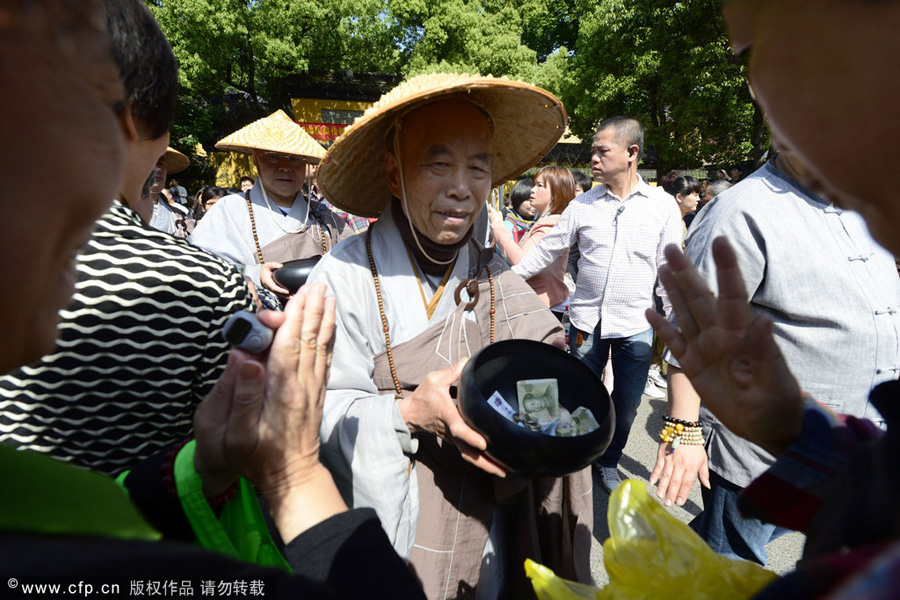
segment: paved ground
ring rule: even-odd
[[[620,474],[625,478],[633,478],[647,482],[655,462],[658,445],[657,438],[666,408],[665,400],[653,400],[645,395],[631,432],[620,466]],[[594,469],[594,538],[591,554],[592,571],[596,585],[601,586],[609,582],[603,562],[602,542],[609,537],[606,516],[609,497],[600,485],[596,469]],[[767,545],[768,568],[778,573],[783,573],[792,570],[802,551],[804,536],[798,533],[790,533]],[[683,507],[674,506],[669,510],[680,520],[687,522],[700,512],[702,505],[699,484],[695,483],[690,497]],[[656,487],[647,487],[654,492]]]

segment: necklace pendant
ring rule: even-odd
[[[463,310],[471,310],[477,305],[480,295],[478,281],[472,278],[461,281],[455,291],[454,298],[457,305],[458,305],[462,302],[461,293],[464,288],[469,298]]]

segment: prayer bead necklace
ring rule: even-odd
[[[252,233],[256,250],[257,257],[259,264],[264,264],[264,261],[259,241],[249,190],[245,194],[245,198],[247,203],[251,226]],[[327,249],[323,225],[319,224],[320,239],[322,250],[322,255],[327,254]],[[299,233],[302,229],[296,232],[286,232],[289,233]],[[267,206],[268,204],[268,199],[266,198]],[[309,208],[307,214],[307,219],[308,217]]]
[[[395,390],[398,399],[402,399],[403,395],[397,373],[390,340],[390,331],[388,321],[385,313],[378,275],[371,246],[371,233],[373,226],[366,231],[366,246],[370,269],[373,277],[380,317],[382,323],[388,361]],[[495,335],[495,290],[494,281],[489,266],[485,265],[489,283],[490,293],[490,343],[494,343]]]

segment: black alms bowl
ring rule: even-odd
[[[507,340],[488,345],[472,357],[462,371],[458,394],[459,407],[465,422],[487,439],[487,455],[514,474],[535,478],[564,476],[588,465],[604,452],[612,439],[615,423],[614,409],[604,385],[588,366],[568,353],[548,344],[527,340]],[[514,410],[518,410],[517,385],[518,380],[557,378],[560,404],[572,412],[580,406],[591,409],[600,427],[587,435],[571,437],[556,437],[521,428],[494,410],[486,401],[497,390]]]
[[[275,282],[287,289],[293,295],[305,284],[313,268],[322,257],[319,256],[309,258],[294,260],[283,263],[283,267],[272,271]]]

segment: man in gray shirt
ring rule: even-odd
[[[879,383],[897,378],[900,363],[900,283],[892,256],[873,241],[859,214],[837,208],[800,186],[806,169],[791,153],[783,153],[733,188],[722,192],[704,208],[686,240],[686,252],[715,293],[716,277],[711,247],[714,238],[725,235],[734,248],[752,307],[773,317],[775,340],[803,389],[834,411],[879,421],[881,417],[868,401],[869,391]],[[782,532],[773,525],[741,518],[736,505],[739,492],[773,463],[772,455],[727,430],[710,412],[700,409],[700,398],[675,363],[669,375],[669,416],[686,421],[702,421],[707,446],[661,443],[651,483],[659,480],[658,497],[683,505],[698,474],[702,484],[704,511],[690,524],[718,553],[766,564],[765,544]]]

